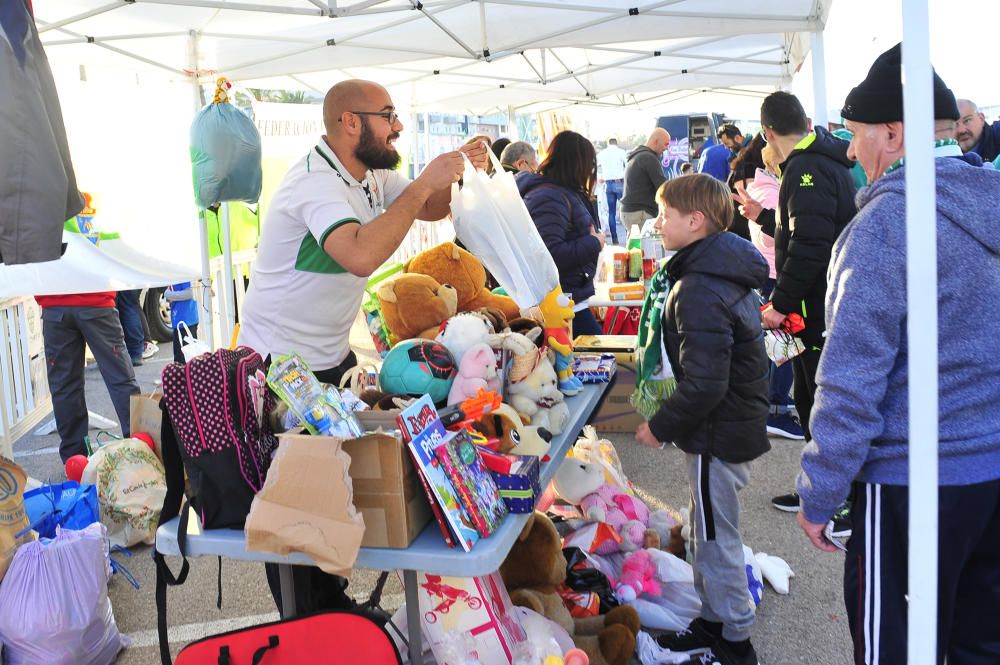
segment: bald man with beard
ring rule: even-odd
[[[666,179],[661,164],[662,154],[670,144],[671,136],[665,129],[657,127],[651,133],[645,145],[638,147],[628,155],[625,173],[621,220],[627,231],[633,223],[641,225],[648,219],[656,217],[658,212],[655,196],[659,187]]]
[[[323,105],[325,135],[288,171],[271,202],[259,242],[258,253],[241,317],[239,344],[249,346],[269,360],[294,351],[303,358],[320,381],[336,385],[357,360],[349,345],[350,328],[360,310],[368,277],[394,254],[416,219],[439,220],[448,216],[452,184],[458,181],[464,170],[463,152],[479,169],[486,165],[486,149],[480,142],[434,158],[413,182],[394,170],[401,161],[394,144],[404,128],[387,89],[373,82],[350,79],[330,88]],[[313,567],[294,567],[296,612],[350,607],[354,602],[345,594],[347,579],[325,574]],[[268,565],[268,581],[280,611],[281,605],[276,566]]]

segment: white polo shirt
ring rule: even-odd
[[[349,332],[362,303],[367,278],[353,275],[331,258],[323,249],[324,241],[333,230],[345,224],[367,224],[393,202],[410,182],[394,170],[368,170],[362,183],[354,179],[323,139],[286,174],[267,211],[249,287],[240,316],[239,343],[255,348],[263,357],[298,352],[313,370],[324,370],[338,366],[349,354]]]

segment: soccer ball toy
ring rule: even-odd
[[[379,376],[379,382],[382,390],[387,392],[419,396],[427,393],[436,404],[445,401],[457,372],[454,360],[448,349],[438,342],[418,339],[400,341],[391,349],[385,358]]]

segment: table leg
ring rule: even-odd
[[[281,596],[282,608],[282,618],[286,619],[295,615],[296,611],[293,572],[293,566],[289,564],[277,564],[279,575],[279,584]]]
[[[422,638],[419,601],[417,593],[417,584],[416,571],[410,570],[403,570],[403,576],[407,614],[407,619],[409,646],[409,662],[413,665],[422,665]]]

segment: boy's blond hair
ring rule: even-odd
[[[727,231],[732,224],[734,207],[730,191],[726,185],[717,179],[706,174],[688,174],[665,181],[657,191],[656,200],[660,204],[674,208],[683,214],[689,214],[695,211],[701,212],[710,223],[709,230],[711,234]]]

